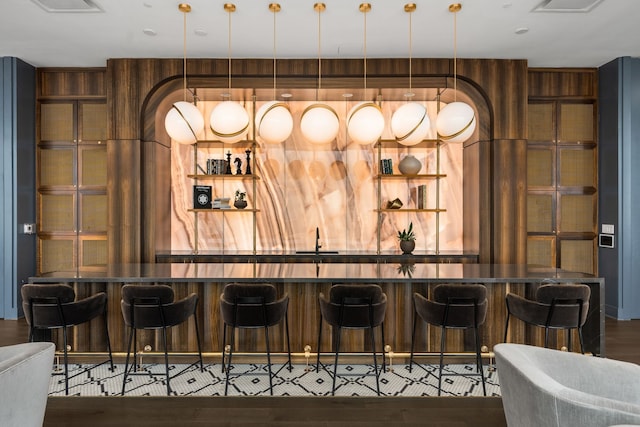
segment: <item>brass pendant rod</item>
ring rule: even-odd
[[[454,45],[453,67],[454,83],[454,103],[457,98],[457,13],[461,10],[462,6],[460,3],[454,3],[449,6],[449,10],[454,16],[454,35],[453,39]]]

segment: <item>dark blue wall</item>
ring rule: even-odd
[[[599,248],[598,264],[600,276],[605,277],[605,294],[606,314],[621,319],[640,319],[640,58],[623,57],[605,64],[599,70],[599,184],[598,188],[599,224],[613,224],[615,228],[615,248]]]
[[[20,293],[20,285],[36,273],[36,234],[23,234],[23,223],[35,223],[36,212],[35,169],[35,119],[35,68],[17,58],[1,57],[0,78],[1,85],[0,92],[0,140],[1,144],[0,157],[2,183],[0,189],[0,196],[3,206],[0,216],[0,272],[2,272],[0,287],[0,318],[14,319],[22,315]]]

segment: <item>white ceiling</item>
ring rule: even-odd
[[[457,54],[459,58],[499,58],[528,59],[530,67],[597,67],[619,56],[640,56],[640,0],[605,0],[587,13],[565,13],[531,12],[542,0],[466,0],[457,16]],[[181,58],[183,54],[183,15],[178,9],[178,1],[158,0],[92,0],[103,9],[103,13],[47,13],[31,0],[2,0],[0,19],[0,56],[18,57],[37,67],[104,67],[108,58]],[[364,14],[358,11],[361,0],[323,0],[328,8],[321,15],[321,58],[362,58],[364,54]],[[231,15],[231,57],[236,58],[274,58],[274,14],[268,9],[269,1],[235,0],[237,11]],[[318,58],[318,15],[313,8],[315,0],[279,0],[282,10],[276,16],[276,58]],[[373,9],[366,15],[367,29],[366,52],[368,58],[409,56],[409,15],[403,10],[407,0],[369,0]],[[189,58],[228,58],[228,17],[222,0],[191,0],[192,12],[187,15],[187,54]],[[447,10],[451,0],[415,0],[418,9],[412,14],[413,57],[453,57],[453,14]],[[145,35],[144,29],[155,30],[156,36]],[[528,27],[528,32],[518,35],[515,30]]]

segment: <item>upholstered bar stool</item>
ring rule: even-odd
[[[584,346],[582,328],[586,320],[589,308],[590,292],[589,286],[582,284],[547,284],[539,287],[535,294],[535,300],[530,300],[514,294],[509,293],[506,295],[507,317],[505,327],[504,342],[507,342],[509,322],[512,315],[529,324],[545,328],[545,347],[548,347],[549,329],[577,329],[582,353],[584,353]],[[569,334],[568,347],[571,352],[571,337]]]
[[[225,395],[229,394],[228,390],[233,353],[235,345],[235,328],[241,328],[256,329],[260,328],[264,329],[266,345],[270,395],[273,395],[273,380],[274,374],[272,370],[269,331],[269,327],[274,326],[284,320],[287,344],[288,362],[288,370],[292,371],[288,321],[288,305],[289,299],[288,294],[278,298],[275,286],[267,284],[232,283],[226,285],[220,298],[220,306],[223,323],[222,366],[223,372],[226,372],[225,389]],[[228,358],[225,363],[226,337],[228,327],[232,328],[231,332]]]
[[[127,378],[130,374],[129,360],[132,349],[137,341],[136,330],[141,329],[162,329],[163,348],[164,352],[167,395],[171,394],[167,341],[167,328],[178,325],[193,317],[195,327],[199,360],[173,376],[179,375],[195,364],[199,362],[200,370],[204,371],[202,356],[200,338],[196,313],[198,296],[194,293],[178,301],[174,301],[174,290],[168,285],[123,285],[122,292],[121,309],[125,324],[129,329],[129,335],[122,390],[124,396]],[[135,368],[135,359],[131,366]]]
[[[475,344],[476,366],[478,374],[481,378],[484,396],[486,396],[486,387],[480,352],[481,352],[479,332],[479,326],[485,322],[488,302],[486,297],[487,291],[485,286],[476,284],[440,284],[433,289],[433,299],[431,300],[418,293],[414,293],[414,305],[415,309],[409,369],[410,373],[414,362],[414,348],[417,318],[419,317],[427,323],[441,327],[441,334],[438,383],[438,395],[441,396],[446,336],[446,329],[472,329],[475,337]],[[448,376],[457,375],[466,376],[470,374],[447,374]]]
[[[342,329],[369,329],[376,382],[377,395],[380,395],[379,376],[384,369],[384,358],[381,371],[378,370],[374,329],[380,325],[382,342],[384,346],[384,321],[386,310],[387,298],[378,284],[336,284],[330,289],[329,300],[321,292],[319,296],[320,312],[320,321],[318,335],[318,351],[316,373],[320,368],[320,349],[323,319],[330,325],[337,330],[332,388],[332,395],[334,395],[336,381]]]
[[[37,329],[62,329],[63,337],[64,370],[65,384],[65,394],[69,394],[68,349],[68,337],[67,328],[73,326],[88,322],[101,315],[103,316],[105,334],[110,366],[112,371],[114,370],[112,355],[107,322],[107,294],[102,292],[77,301],[74,289],[70,286],[65,284],[49,284],[45,285],[25,284],[21,289],[25,317],[29,326],[29,341],[34,341],[34,334]],[[107,362],[107,361],[88,367],[70,378],[72,378]]]

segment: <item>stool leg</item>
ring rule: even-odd
[[[64,356],[64,365],[65,373],[64,371],[65,379],[65,395],[69,395],[68,374],[68,360],[67,347],[68,343],[67,334],[67,329],[65,325],[63,328]]]
[[[317,355],[316,372],[319,372],[320,360],[320,345],[321,341],[322,325],[322,315],[320,315],[319,325],[317,347]]]
[[[230,348],[229,355],[227,361],[226,373],[225,392],[225,396],[227,396],[229,383],[229,373],[231,365],[232,360],[232,356],[234,344],[235,331],[235,327],[232,326],[231,336],[230,343]]]
[[[164,354],[165,362],[166,379],[167,383],[167,395],[169,396],[171,391],[170,386],[170,379],[168,361],[167,342],[166,331],[166,327],[162,327],[163,335]]]
[[[226,337],[227,327],[226,323],[223,323],[223,340],[222,353],[221,372],[224,373],[225,371],[225,355],[226,349],[225,351],[226,343]]]
[[[414,316],[413,327],[412,335],[411,348],[410,357],[409,372],[412,372],[412,368],[414,351],[415,337],[416,331],[417,317],[417,313],[414,312]]]
[[[382,371],[380,372],[386,372],[386,361],[384,355],[385,338],[384,329],[384,322],[382,322],[381,325],[381,332],[382,346],[381,344],[383,358]]]
[[[583,338],[582,327],[578,327],[578,333],[580,344],[581,349],[581,353],[584,354],[584,342]]]
[[[477,328],[477,326],[474,330],[476,345],[476,360],[477,368],[481,376],[483,391],[484,396],[486,397],[486,389],[485,380],[480,351],[481,346],[480,348],[479,332]]]
[[[335,394],[335,386],[337,374],[338,358],[339,351],[340,347],[341,333],[341,327],[338,327],[338,331],[337,338],[335,354],[334,371],[332,386],[332,396],[336,395]]]
[[[110,344],[110,340],[108,327],[106,309],[105,307],[104,320],[105,334],[107,342],[108,354],[109,352],[110,369],[112,372],[115,370],[113,362],[112,353],[112,349]]]
[[[443,361],[445,347],[446,333],[446,329],[443,325],[441,328],[441,342],[439,367],[438,390],[438,396],[441,396],[441,392],[442,374],[444,362]]]
[[[267,353],[267,361],[269,378],[270,390],[270,395],[273,395],[273,387],[272,378],[273,380],[271,365],[270,355],[269,338],[268,326],[265,326],[265,334]]]
[[[200,369],[202,373],[204,371],[202,353],[201,349],[200,336],[198,326],[197,318],[194,312],[193,318],[194,316],[194,321],[196,334],[198,350],[200,365]]]
[[[375,343],[374,330],[371,326],[370,331],[372,349],[374,364],[375,375],[376,381],[377,395],[380,396],[379,376],[377,364],[376,350]],[[383,355],[384,357],[384,352]]]
[[[124,375],[123,378],[122,393],[121,393],[124,397],[126,381],[128,375],[129,369],[128,367],[131,349],[132,344],[133,340],[134,332],[133,328],[129,328],[129,337],[127,351],[127,355],[125,361]],[[135,364],[135,359],[134,361],[134,366]]]
[[[289,372],[292,372],[293,368],[292,367],[291,356],[290,341],[289,334],[288,319],[288,315],[285,311],[285,324],[286,330],[287,348],[288,354]]]

